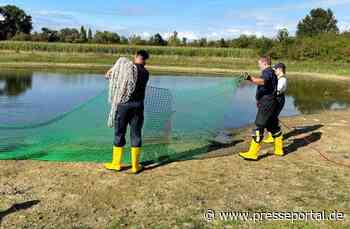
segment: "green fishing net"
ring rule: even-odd
[[[79,100],[64,109],[55,110],[51,112],[46,112],[47,116],[26,115],[26,105],[20,106],[23,110],[11,113],[10,105],[1,107],[0,116],[7,117],[7,122],[0,123],[0,160],[37,160],[75,162],[106,162],[111,160],[114,134],[114,130],[107,127],[106,122],[109,110],[109,106],[107,102],[107,91],[103,91],[96,95]],[[198,87],[177,87],[161,88],[149,85],[146,90],[145,109],[145,121],[143,131],[143,143],[141,161],[145,163],[163,163],[176,160],[184,160],[196,158],[208,152],[209,147],[213,144],[215,138],[222,129],[225,115],[230,108],[234,92],[241,81],[240,77],[224,78],[213,84],[207,85],[203,84],[198,80]],[[130,147],[127,143],[123,160],[125,164],[130,162]]]

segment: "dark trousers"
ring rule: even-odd
[[[280,129],[278,116],[280,112],[277,99],[275,97],[269,96],[265,96],[259,100],[257,104],[258,108],[258,111],[256,117],[255,124],[257,128],[254,131],[253,135],[253,139],[257,142],[261,142],[263,139],[264,131],[265,129],[271,133],[275,137],[279,137],[277,136],[281,134],[281,129]]]
[[[276,113],[277,111],[277,116],[279,116],[284,107],[285,103],[285,95],[283,94],[281,95],[280,95],[276,97],[277,103],[277,108]]]
[[[125,135],[127,130],[128,125],[130,126],[130,130],[131,146],[134,147],[142,147],[142,129],[144,121],[144,106],[143,101],[138,101],[136,102],[130,102],[123,104],[118,105],[118,106],[115,118],[115,136],[114,145],[117,147],[123,147],[126,143]]]

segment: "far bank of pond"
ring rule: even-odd
[[[41,70],[46,69],[50,71],[56,69],[68,71],[82,70],[83,71],[93,71],[97,73],[104,73],[115,62],[119,55],[108,54],[88,53],[41,52],[36,51],[32,52],[26,52],[22,51],[18,52],[1,50],[0,53],[0,68],[30,69]],[[242,71],[247,71],[258,74],[257,60],[253,58],[240,58],[214,57],[198,56],[194,57],[171,55],[152,55],[148,63],[148,68],[153,72],[166,72],[190,74],[210,74],[208,75],[222,74],[227,75],[236,74]],[[327,62],[319,60],[292,61],[290,60],[274,60],[274,64],[278,61],[282,61],[288,66],[288,75],[298,75],[320,77],[324,78],[341,79],[336,76],[341,76],[347,79],[350,75],[350,63],[342,62]]]

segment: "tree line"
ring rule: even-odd
[[[0,7],[0,16],[3,18],[0,21],[0,40],[32,41],[51,42],[84,43],[111,44],[146,45],[159,46],[183,46],[196,47],[247,48],[254,49],[259,55],[268,54],[275,58],[307,59],[310,58],[325,57],[337,60],[339,59],[349,61],[350,48],[350,31],[340,33],[337,25],[338,21],[330,8],[326,10],[321,8],[312,9],[298,24],[295,36],[291,36],[286,28],[279,30],[277,35],[273,38],[242,35],[237,38],[227,39],[209,40],[205,38],[190,40],[184,37],[180,38],[175,30],[168,39],[164,39],[159,32],[147,39],[137,35],[133,35],[129,37],[122,36],[117,33],[108,31],[96,31],[94,34],[91,29],[81,26],[80,29],[74,28],[64,28],[60,30],[53,30],[49,28],[42,28],[40,32],[32,32],[32,18],[21,9],[12,5]]]

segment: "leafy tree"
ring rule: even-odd
[[[42,28],[42,37],[44,41],[51,42],[55,42],[59,40],[58,32],[54,30],[51,30],[47,28]]]
[[[169,45],[172,46],[179,46],[181,42],[179,38],[178,39],[178,34],[175,30],[173,33],[174,34],[170,36],[168,42]]]
[[[7,35],[5,28],[5,20],[4,16],[0,13],[0,40],[2,40],[6,39]]]
[[[80,31],[80,41],[82,42],[86,42],[87,40],[87,33],[84,27],[85,26],[81,26]]]
[[[42,38],[41,33],[35,32],[31,35],[31,40],[34,41],[44,41]]]
[[[31,31],[33,27],[32,26],[32,20],[31,16],[27,15],[23,10],[13,5],[5,5],[7,6],[0,7],[0,13],[1,17],[0,24],[0,40],[9,39],[16,35],[18,33],[30,34]]]
[[[93,37],[91,28],[89,28],[88,33],[88,39],[87,37],[88,41],[92,41]]]
[[[142,45],[146,44],[146,41],[141,38],[142,37],[137,35],[133,35],[129,37],[129,43],[132,45]]]
[[[94,42],[99,43],[107,44],[111,44],[120,43],[120,36],[116,33],[106,31],[100,32],[102,31],[97,31],[94,38]]]
[[[12,36],[11,40],[18,41],[31,41],[32,39],[31,35],[29,34],[22,33],[18,33],[13,37]]]
[[[219,47],[228,47],[227,43],[224,38],[221,38],[218,43],[219,43]]]
[[[207,45],[209,47],[219,47],[218,44],[219,43],[213,40],[210,40]]]
[[[128,38],[124,36],[121,36],[120,39],[120,43],[123,44],[128,44],[129,42]]]
[[[74,28],[63,28],[65,29],[61,29],[59,33],[59,39],[61,42],[65,42],[74,43],[78,42],[80,38],[80,34],[78,30]]]
[[[263,38],[258,39],[257,46],[258,50],[258,54],[261,55],[268,55],[270,51],[273,47],[274,44],[272,39],[265,37],[261,37]]]
[[[207,39],[205,38],[201,38],[199,41],[199,45],[200,47],[204,47],[207,46]]]
[[[287,56],[288,54],[289,48],[291,45],[293,41],[291,37],[289,37],[289,33],[287,29],[282,29],[278,31],[276,39],[276,42],[274,42],[273,47],[269,50],[267,52],[271,57],[276,58],[283,58]]]
[[[190,46],[194,47],[198,47],[199,45],[199,41],[196,39],[192,40],[189,44],[190,44]]]
[[[258,40],[256,36],[255,35],[249,36],[245,35],[241,35],[241,36],[237,38],[232,41],[234,47],[239,48],[256,48],[257,44],[257,40]]]
[[[183,37],[182,40],[182,45],[187,46],[188,39],[185,37]]]
[[[321,8],[316,8],[318,9],[311,9],[310,14],[306,16],[303,20],[298,23],[297,30],[297,35],[298,37],[307,36],[314,36],[318,35],[322,33],[337,33],[339,32],[339,28],[337,26],[337,21],[331,9],[325,10]]]
[[[287,42],[289,39],[289,33],[287,29],[285,27],[284,29],[280,29],[278,32],[277,37],[278,42],[282,42],[280,43]]]
[[[157,45],[162,46],[166,45],[166,41],[163,38],[158,32],[157,34],[156,34],[150,38],[149,43],[152,45]]]

